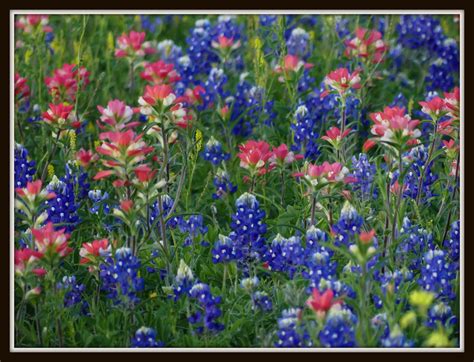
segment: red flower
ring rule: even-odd
[[[449,115],[455,120],[459,119],[460,115],[460,89],[456,86],[453,91],[454,92],[449,93],[449,92],[444,93],[445,96],[444,101],[446,109],[447,110]]]
[[[444,100],[439,97],[434,97],[434,98],[428,101],[420,102],[419,103],[422,107],[422,112],[428,115],[434,120],[435,120],[443,116],[446,111],[446,108]]]
[[[79,253],[81,257],[80,264],[84,264],[91,263],[94,258],[105,255],[109,255],[111,247],[107,239],[102,239],[100,240],[95,240],[89,243],[83,243]]]
[[[89,150],[84,150],[82,147],[76,154],[76,158],[82,167],[87,168],[92,161],[96,161],[98,157]]]
[[[152,180],[157,171],[158,170],[152,170],[148,165],[144,164],[137,166],[134,171],[135,175],[136,175],[140,182],[148,182]]]
[[[47,191],[46,189],[42,190],[42,183],[41,179],[36,181],[28,182],[25,188],[18,188],[15,190],[18,196],[27,200],[31,202],[35,201],[38,196],[42,200],[52,199],[52,198],[56,197],[56,193]]]
[[[349,128],[345,130],[342,134],[340,129],[336,127],[331,127],[330,129],[326,131],[326,135],[320,138],[330,143],[335,147],[337,148],[342,140],[343,139],[350,133],[351,129]]]
[[[325,314],[333,305],[342,303],[342,300],[334,300],[334,293],[332,289],[328,289],[322,294],[320,294],[319,290],[313,287],[311,299],[309,298],[306,303],[308,307],[321,316],[324,316]]]
[[[42,116],[44,121],[49,124],[55,126],[62,128],[69,123],[70,124],[69,116],[74,106],[63,103],[57,105],[50,103],[48,111],[44,112]]]
[[[284,65],[282,68],[279,64],[275,67],[275,71],[278,73],[283,73],[287,74],[291,72],[298,72],[301,68],[308,69],[312,68],[314,65],[310,63],[306,63],[302,60],[300,60],[297,56],[293,55],[286,55],[284,59]]]
[[[50,93],[56,101],[62,100],[71,102],[75,101],[76,95],[78,88],[78,84],[82,84],[83,89],[89,82],[89,72],[83,67],[78,68],[75,64],[64,64],[62,68],[54,70],[53,77],[46,77],[45,82]]]
[[[30,89],[26,82],[27,82],[27,78],[25,78],[21,77],[18,73],[16,73],[14,79],[14,93],[16,98],[18,102],[24,99],[25,98],[29,97],[30,93]]]
[[[363,244],[367,244],[371,243],[375,235],[375,230],[373,229],[368,232],[362,232],[359,234],[359,238],[360,240]]]
[[[355,71],[350,74],[347,68],[340,68],[331,72],[325,77],[324,81],[325,85],[331,89],[337,91],[341,95],[351,88],[356,89],[361,88],[360,81],[359,71]],[[321,96],[323,99],[328,93],[327,91],[322,93]]]
[[[345,41],[346,48],[344,54],[348,57],[360,57],[369,59],[373,63],[378,63],[382,61],[383,55],[388,48],[388,46],[383,42],[382,35],[379,31],[373,30],[368,30],[360,27],[355,30],[355,37],[350,40]]]
[[[15,250],[14,259],[15,269],[15,273],[22,274],[26,271],[28,267],[36,263],[43,256],[39,252],[29,248],[23,248],[25,249]]]
[[[117,47],[115,51],[115,56],[118,58],[129,57],[127,58],[142,57],[147,54],[152,54],[156,52],[151,43],[145,41],[146,32],[138,32],[132,31],[128,34],[124,33],[117,39]]]
[[[39,229],[32,229],[31,231],[34,238],[36,247],[41,255],[47,258],[54,258],[55,256],[64,257],[72,252],[72,248],[68,247],[68,240],[70,236],[64,232],[65,228],[57,231],[54,230],[52,222],[48,222],[45,226]]]
[[[236,156],[240,158],[240,166],[246,169],[250,169],[252,172],[256,172],[260,175],[266,174],[267,170],[265,169],[266,163],[272,155],[272,152],[270,152],[270,146],[267,142],[263,141],[257,141],[251,140],[239,146],[240,153]]]
[[[273,148],[271,157],[269,159],[271,165],[278,165],[283,166],[290,163],[294,162],[295,160],[299,160],[303,158],[304,156],[300,154],[296,155],[292,152],[289,151],[287,145],[285,144],[281,144],[280,146]]]
[[[129,213],[133,207],[133,203],[134,204],[132,200],[122,200],[120,203],[120,207],[125,213]]]
[[[173,64],[164,63],[163,59],[153,63],[149,63],[145,64],[145,70],[140,74],[142,78],[156,85],[174,83],[180,80],[181,78],[175,69]]]
[[[218,38],[218,42],[214,41],[213,40],[211,44],[213,48],[217,48],[223,50],[227,50],[229,49],[234,50],[240,47],[240,40],[236,41],[235,43],[233,38],[227,38],[227,37],[223,35],[219,35]]]
[[[369,140],[366,140],[363,146],[363,151],[366,153],[372,148],[376,145],[376,142],[371,139],[367,139]]]

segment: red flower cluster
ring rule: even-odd
[[[45,82],[49,92],[55,102],[62,101],[67,101],[71,102],[75,101],[76,96],[79,85],[85,87],[89,82],[89,76],[90,74],[85,67],[78,67],[74,64],[64,64],[63,67],[55,70],[52,77],[46,77]]]
[[[388,48],[382,38],[382,34],[378,31],[374,30],[368,30],[360,27],[355,30],[355,37],[345,41],[346,48],[344,54],[348,57],[359,57],[367,59],[373,63],[378,63],[382,61],[384,53]]]

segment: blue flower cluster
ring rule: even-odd
[[[287,239],[278,234],[273,240],[267,250],[263,258],[268,264],[270,270],[286,272],[289,276],[292,280],[294,276],[303,263],[305,258],[305,251],[301,242],[301,238],[297,236],[293,236]]]
[[[157,200],[152,206],[150,212],[150,223],[154,226],[159,226],[158,219],[160,215],[159,204]],[[162,203],[164,218],[168,217],[168,214],[172,207],[173,207],[174,201],[169,195],[162,195]],[[167,226],[174,228],[181,223],[181,217],[175,216],[177,217],[170,218],[167,222]]]
[[[406,216],[403,220],[402,227],[400,230],[400,236],[401,242],[397,245],[396,252],[396,258],[397,264],[411,269],[420,270],[421,262],[419,256],[425,253],[434,246],[432,233],[417,225],[413,225],[409,218]]]
[[[191,73],[194,75],[205,74],[209,74],[213,63],[217,63],[219,59],[218,55],[214,52],[211,44],[213,39],[211,34],[212,26],[208,19],[204,19],[196,20],[195,27],[190,30],[190,35],[186,40],[187,45],[186,54],[189,59],[192,69]]]
[[[237,186],[233,184],[230,179],[230,175],[224,170],[218,169],[214,178],[213,183],[217,191],[213,193],[212,196],[213,199],[219,199],[224,197],[237,191]]]
[[[431,328],[436,328],[440,325],[444,327],[454,326],[457,322],[457,317],[453,313],[451,307],[447,304],[443,302],[438,302],[431,307],[428,312],[428,318],[426,322],[426,325]]]
[[[434,293],[438,301],[444,298],[453,299],[457,296],[456,295],[453,284],[453,281],[456,277],[456,270],[457,266],[453,263],[449,261],[447,253],[441,250],[433,249],[424,254],[420,277],[418,281],[419,285],[427,291]]]
[[[451,224],[450,235],[448,239],[444,241],[443,245],[447,251],[451,259],[455,263],[459,263],[460,245],[460,221],[458,220]]]
[[[144,282],[143,278],[139,277],[140,260],[134,256],[129,248],[123,247],[116,250],[114,258],[108,256],[104,263],[100,264],[99,268],[99,272],[101,283],[101,289],[107,293],[107,297],[113,300],[115,305],[122,304],[131,307],[140,300],[137,295],[144,287]]]
[[[273,306],[273,305],[267,293],[262,291],[256,291],[251,295],[252,301],[252,309],[255,310],[259,309],[265,312],[270,311],[272,310]]]
[[[277,342],[275,344],[276,347],[284,348],[293,347],[311,347],[312,345],[311,339],[307,330],[304,325],[300,320],[301,310],[297,308],[291,308],[283,311],[281,316],[278,320]]]
[[[286,43],[287,49],[288,54],[297,56],[299,59],[307,60],[310,55],[312,51],[311,47],[309,34],[303,29],[298,27],[299,28],[294,28],[291,32],[291,34]]]
[[[137,330],[134,336],[131,341],[131,348],[152,348],[163,347],[164,343],[160,341],[156,341],[156,332],[154,329],[143,326]]]
[[[221,301],[221,297],[217,297],[212,295],[209,285],[198,282],[189,290],[189,297],[198,302],[198,310],[193,313],[188,319],[191,324],[197,326],[196,332],[200,334],[206,332],[218,332],[224,330],[224,325],[216,321],[221,315],[222,313],[218,305]]]
[[[90,186],[87,173],[78,167],[73,167],[69,162],[66,166],[66,174],[59,180],[55,175],[52,181],[46,186],[47,190],[55,193],[56,197],[50,200],[45,200],[45,205],[47,206],[48,220],[61,227],[65,227],[67,232],[72,232],[79,222],[78,210],[80,206],[80,202],[86,198]]]
[[[389,284],[392,289],[391,292],[397,295],[402,285],[408,283],[413,280],[413,273],[406,269],[405,270],[385,271],[385,273],[381,275],[376,276],[375,278],[380,284],[381,291],[384,297],[386,297]],[[374,293],[373,298],[374,304],[377,309],[382,308],[383,304],[382,296],[375,294]],[[396,297],[396,301],[397,305],[401,301],[400,297]]]
[[[374,186],[373,188],[374,177],[375,179],[376,167],[374,163],[370,163],[365,153],[360,153],[358,157],[354,156],[352,158],[352,172],[350,176],[354,177],[358,180],[351,184],[353,191],[359,194],[363,200],[368,200],[372,198],[376,198],[378,194],[378,189]]]
[[[206,143],[203,151],[201,155],[205,160],[211,162],[215,166],[219,165],[222,162],[226,161],[230,158],[230,154],[223,151],[222,144],[213,137]]]
[[[33,177],[36,172],[36,165],[35,161],[29,160],[28,154],[28,150],[21,144],[15,143],[14,152],[14,176],[15,188],[21,188],[26,187],[27,182],[32,181]]]
[[[228,263],[236,259],[235,251],[233,245],[233,241],[228,237],[223,235],[219,235],[218,239],[215,243],[213,248],[211,252],[212,254],[212,259],[213,263]]]
[[[184,245],[187,246],[192,244],[194,240],[200,236],[198,235],[204,235],[208,232],[208,227],[204,223],[202,215],[192,215],[186,220],[182,217],[178,222],[178,226],[180,231],[189,235],[185,238]]]
[[[346,201],[342,209],[338,222],[333,226],[333,230],[336,234],[335,241],[335,246],[340,246],[344,245],[348,246],[353,243],[350,241],[353,239],[354,235],[359,233],[364,221],[362,217],[352,205],[347,201]]]
[[[261,209],[259,203],[253,194],[245,193],[236,200],[236,205],[237,211],[232,216],[231,226],[232,232],[228,235],[233,242],[235,254],[239,266],[243,269],[244,273],[248,272],[248,269],[251,262],[261,260],[265,252],[265,240],[264,235],[266,232],[266,225],[263,221],[265,215],[265,211]]]
[[[399,326],[395,326],[391,331],[388,327],[387,330],[387,335],[381,339],[381,346],[389,348],[405,348],[414,346],[414,342],[406,338],[406,337],[401,330]]]
[[[57,288],[66,291],[64,298],[64,306],[68,308],[72,307],[78,304],[81,304],[81,314],[87,315],[89,312],[89,306],[86,300],[83,299],[83,294],[85,290],[85,285],[77,283],[75,276],[64,276],[61,282],[57,283]]]
[[[329,311],[327,315],[324,327],[319,334],[319,338],[322,346],[327,347],[356,347],[355,332],[355,326],[357,322],[357,318],[351,310],[346,307],[342,307],[336,303]]]
[[[159,42],[157,46],[158,56],[159,54],[159,59],[163,60],[164,62],[176,64],[177,60],[182,56],[182,48],[174,43],[174,41],[169,39],[165,39],[165,40]]]
[[[89,190],[88,195],[89,199],[93,202],[92,207],[89,208],[90,213],[97,215],[102,211],[103,211],[105,215],[110,213],[110,206],[105,201],[109,198],[109,194],[107,192],[103,192],[99,189]]]

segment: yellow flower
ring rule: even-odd
[[[440,330],[432,332],[424,342],[425,346],[430,347],[447,347],[451,346],[451,343],[448,336],[444,330],[445,329],[440,329]]]
[[[157,293],[156,292],[152,292],[149,294],[149,298],[152,299],[158,298],[157,297]]]
[[[417,324],[416,323],[416,313],[413,311],[408,311],[408,312],[404,314],[400,320],[400,324],[403,329],[405,329],[411,325]]]
[[[433,293],[422,290],[418,290],[414,291],[410,294],[409,299],[410,304],[418,308],[421,313],[425,314],[427,310],[432,303],[434,299],[434,295]]]
[[[73,151],[73,153],[76,149],[76,145],[77,137],[75,132],[73,131],[69,133],[69,138],[71,151]]]
[[[198,128],[195,133],[195,137],[196,147],[197,152],[199,152],[202,148],[202,133]]]
[[[48,177],[48,179],[52,179],[53,178],[55,174],[55,170],[53,165],[51,164],[50,163],[47,167]]]
[[[112,32],[109,32],[107,36],[107,49],[109,52],[114,50],[115,48],[115,40]]]

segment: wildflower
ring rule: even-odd
[[[201,155],[206,161],[209,161],[215,166],[219,165],[221,162],[226,161],[230,158],[230,154],[224,152],[222,148],[222,144],[213,137],[212,136],[208,142],[205,145],[204,149]]]
[[[212,259],[213,263],[227,263],[235,259],[235,253],[232,240],[228,237],[223,235],[219,235],[217,241],[216,241],[212,250]]]
[[[351,183],[352,190],[356,191],[356,192],[361,194],[363,199],[368,199],[373,196],[377,196],[377,191],[375,187],[373,187],[374,180],[375,178],[376,168],[375,164],[369,162],[366,154],[360,153],[358,157],[354,156],[352,158],[352,172],[348,176],[354,178],[354,182]]]
[[[145,32],[138,32],[132,31],[128,34],[124,33],[119,37],[117,39],[117,47],[115,50],[115,56],[118,58],[127,58],[131,60],[135,60],[136,58],[140,58],[148,54],[152,54],[157,51],[151,46],[153,45],[149,42],[145,42]]]
[[[143,79],[155,85],[175,83],[181,79],[179,75],[175,69],[173,64],[164,63],[163,59],[153,63],[145,63],[144,67],[144,71],[140,74]]]
[[[251,295],[252,301],[252,308],[253,310],[260,309],[264,311],[271,311],[273,307],[272,303],[267,293],[265,292],[256,291]]]
[[[97,160],[98,158],[99,157],[90,150],[84,150],[82,147],[76,154],[76,158],[79,163],[82,167],[87,168],[90,164],[92,162]]]
[[[353,89],[360,89],[361,85],[360,84],[361,79],[357,70],[351,73],[350,74],[347,68],[339,68],[331,72],[325,77],[324,82],[329,89],[324,92],[321,95],[323,98],[331,92],[336,92],[339,96],[343,97],[348,90]]]
[[[25,204],[30,205],[36,202],[42,202],[42,201],[54,198],[56,196],[54,192],[50,192],[46,189],[42,189],[42,184],[41,180],[35,180],[37,181],[27,182],[26,187],[22,188],[16,188],[16,192],[18,196]]]
[[[27,149],[21,144],[15,143],[14,148],[14,178],[15,188],[24,188],[28,182],[31,182],[36,171],[35,166],[36,166],[36,162],[29,159],[29,154]]]
[[[181,259],[180,262],[175,279],[175,285],[173,290],[175,297],[176,301],[179,297],[179,296],[188,292],[191,288],[193,284],[194,280],[194,276],[190,267]]]
[[[414,343],[413,341],[407,339],[405,335],[403,333],[398,325],[395,325],[395,327],[389,331],[389,332],[388,336],[382,339],[381,343],[383,347],[391,348],[400,347],[413,347]]]
[[[242,279],[240,285],[245,291],[250,292],[256,288],[257,288],[259,284],[259,280],[258,277],[254,276],[255,277],[250,277]]]
[[[444,104],[448,113],[449,116],[454,120],[458,120],[460,116],[460,89],[456,86],[453,91],[451,93],[447,92],[444,93],[445,98],[444,99]]]
[[[312,345],[311,339],[305,324],[301,320],[302,309],[294,308],[283,310],[281,317],[278,320],[278,328],[277,335],[278,339],[275,346],[280,348],[297,347],[301,348],[304,347],[311,347]]]
[[[209,285],[199,282],[194,284],[188,293],[189,297],[198,302],[197,310],[188,319],[189,322],[197,327],[196,329],[197,333],[202,333],[207,332],[216,333],[224,329],[224,325],[218,322],[217,319],[221,316],[222,312],[218,305],[221,301],[221,297],[217,297],[212,294]]]
[[[38,251],[46,261],[52,262],[58,258],[62,258],[66,256],[74,250],[68,246],[68,240],[70,235],[65,233],[65,229],[61,229],[56,232],[53,227],[53,223],[48,222],[45,226],[39,229],[33,229],[31,230],[34,240],[36,247]]]
[[[335,127],[331,127],[326,133],[326,135],[320,138],[330,143],[335,149],[339,149],[342,139],[343,139],[350,133],[351,129],[347,128],[343,133],[339,128]]]
[[[286,45],[288,50],[288,54],[296,56],[302,59],[307,59],[311,52],[310,41],[310,37],[308,33],[304,29],[297,27],[292,30],[290,36],[287,40]]]
[[[421,275],[418,281],[420,286],[424,288],[427,291],[433,293],[434,297],[439,299],[443,298],[454,299],[456,295],[453,284],[453,280],[457,277],[455,272],[456,264],[449,261],[447,255],[444,251],[431,249],[423,255],[423,262],[421,270]]]
[[[61,282],[57,283],[57,289],[61,290],[66,291],[64,298],[64,307],[69,308],[81,303],[81,312],[83,315],[87,315],[89,306],[86,300],[83,299],[83,295],[85,290],[85,285],[77,283],[75,276],[64,276]]]
[[[336,236],[336,245],[339,245],[343,244],[347,246],[349,245],[350,239],[352,237],[360,232],[360,229],[363,223],[363,218],[359,214],[355,208],[346,200],[343,207],[341,211],[340,217],[337,223],[331,227]]]
[[[75,128],[79,128],[80,124],[71,122],[71,118],[70,117],[73,106],[66,103],[56,105],[51,103],[49,106],[49,110],[43,113],[43,120],[50,125],[62,129],[66,126],[70,125]]]
[[[388,47],[382,39],[382,35],[379,31],[366,29],[360,27],[355,29],[355,37],[345,41],[346,48],[344,54],[348,57],[360,57],[368,60],[373,63],[380,63],[383,59],[384,54]]]
[[[49,33],[53,31],[52,27],[49,24],[49,15],[39,15],[29,14],[31,15],[22,16],[18,17],[18,19],[15,23],[15,27],[22,30],[24,33],[31,34],[35,31],[38,30],[45,33]]]
[[[299,155],[298,153],[296,156],[293,152],[288,150],[288,146],[285,144],[281,144],[281,145],[272,149],[272,154],[270,158],[269,159],[270,165],[276,166],[277,165],[281,167],[282,167],[295,161],[303,158],[303,155]]]
[[[371,129],[372,134],[378,137],[379,141],[392,143],[400,147],[407,145],[413,145],[419,142],[417,138],[421,136],[420,130],[416,129],[420,121],[410,119],[409,115],[405,114],[405,109],[396,107],[385,107],[383,112],[379,112],[370,114],[370,117],[374,123]]]
[[[323,347],[356,347],[355,332],[355,326],[357,322],[357,317],[346,307],[341,306],[341,304],[334,304],[328,311],[323,329],[319,333],[319,338]]]
[[[264,141],[255,141],[251,140],[239,146],[240,153],[236,156],[240,158],[240,166],[246,169],[249,169],[252,175],[262,175],[270,171],[265,167],[272,154],[270,150],[270,145]]]
[[[290,279],[292,280],[297,270],[302,266],[304,258],[304,250],[301,242],[301,238],[294,236],[287,239],[278,234],[274,239],[273,239],[264,256],[264,260],[268,263],[268,269],[274,271],[281,271],[289,274]]]
[[[327,311],[335,304],[341,303],[341,300],[333,300],[334,292],[330,289],[326,289],[321,295],[317,288],[313,288],[312,292],[312,296],[306,301],[306,305],[321,317],[324,317]]]
[[[240,40],[234,41],[234,39],[232,38],[227,38],[227,37],[223,35],[219,35],[217,41],[212,41],[211,43],[212,47],[221,50],[221,51],[234,50],[240,47],[241,43],[240,44]]]
[[[341,164],[337,162],[331,164],[325,160],[322,165],[312,164],[307,164],[305,168],[305,172],[302,174],[298,173],[293,176],[299,177],[303,176],[313,188],[319,185],[325,186],[327,184],[332,184],[345,181],[345,178],[349,171],[346,167]]]
[[[305,62],[294,55],[286,55],[283,60],[283,67],[279,65],[276,66],[275,69],[276,72],[279,73],[289,74],[291,72],[298,72],[301,68],[307,69],[311,69],[314,65],[310,63],[305,63]]]
[[[121,101],[116,99],[116,100],[109,101],[106,108],[99,105],[97,108],[101,114],[100,120],[96,122],[101,129],[106,128],[111,131],[120,131],[124,128],[131,128],[139,124],[137,122],[130,122],[132,118],[134,113],[133,109]]]
[[[87,243],[83,243],[79,253],[81,257],[80,264],[90,264],[94,263],[99,260],[98,257],[106,257],[110,255],[111,251],[111,246],[106,238],[99,240],[95,240],[91,242]]]
[[[36,268],[38,261],[44,256],[39,252],[29,248],[22,248],[24,249],[15,250],[14,257],[14,267],[16,275],[24,275],[28,273],[28,272],[32,272],[38,275],[38,271],[41,274],[44,269],[40,268]]]
[[[133,307],[139,300],[138,293],[142,291],[144,287],[144,280],[139,276],[140,260],[134,256],[129,248],[122,247],[116,250],[114,257],[110,256],[106,258],[104,262],[99,265],[99,272],[101,284],[101,289],[107,293],[107,297],[115,302],[113,304],[124,304]]]
[[[435,297],[435,295],[431,292],[423,290],[416,290],[410,293],[409,300],[410,304],[416,307],[420,310],[421,314],[425,314],[428,309],[432,303]]]
[[[156,332],[154,329],[143,326],[137,330],[134,337],[132,338],[131,345],[132,348],[145,348],[162,347],[164,346],[163,342],[156,341]]]
[[[439,329],[439,330],[432,332],[427,338],[424,343],[425,346],[430,347],[440,348],[443,347],[450,347],[451,343],[448,335],[444,329]]]
[[[64,64],[63,67],[55,70],[52,77],[47,77],[44,79],[50,94],[56,102],[74,102],[76,98],[76,94],[79,89],[79,86],[82,86],[82,89],[89,84],[89,73],[84,66],[79,67],[74,64]]]
[[[15,102],[16,104],[20,104],[22,102],[27,101],[30,95],[30,89],[27,83],[27,78],[22,77],[17,73],[15,73],[14,80],[14,88]]]

